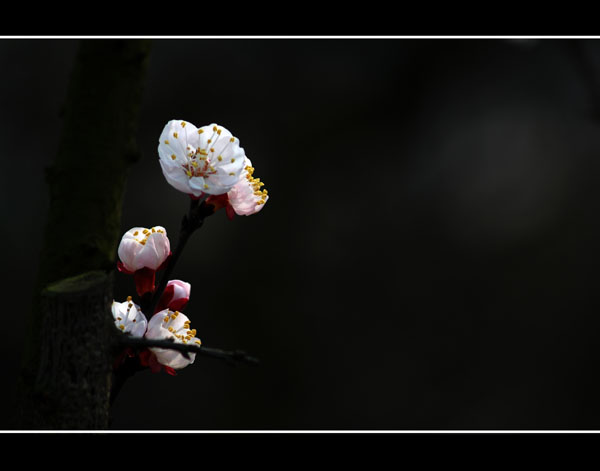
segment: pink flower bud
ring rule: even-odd
[[[163,293],[155,310],[155,312],[161,311],[168,308],[173,311],[183,310],[187,304],[190,298],[191,286],[189,283],[179,280],[170,280],[167,284]]]

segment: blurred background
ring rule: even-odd
[[[600,45],[596,40],[415,39],[236,39],[154,39],[137,138],[143,158],[132,168],[124,201],[123,227],[163,225],[174,241],[189,200],[165,182],[157,158],[157,140],[168,119],[183,119],[200,126],[216,122],[230,129],[240,141],[271,197],[260,214],[228,220],[223,212],[210,218],[190,242],[173,275],[192,284],[192,299],[185,311],[206,347],[243,349],[262,360],[259,367],[233,367],[203,356],[174,377],[144,371],[126,383],[112,410],[112,428],[131,430],[324,430],[599,429],[600,302],[598,298],[600,187],[600,79]],[[0,428],[9,427],[24,334],[23,316],[29,312],[48,204],[44,170],[55,158],[61,124],[60,114],[77,48],[77,39],[0,39],[0,131],[4,168],[0,175],[4,285],[11,301],[3,325],[7,328],[0,349],[4,361],[0,405]],[[115,297],[120,300],[135,292],[131,278],[118,273]]]

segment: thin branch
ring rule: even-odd
[[[211,205],[207,205],[204,201],[201,203],[196,199],[191,199],[189,210],[182,220],[178,241],[175,249],[172,254],[162,275],[160,281],[151,298],[142,302],[142,312],[152,315],[161,297],[168,282],[172,272],[186,244],[193,232],[201,227],[205,218],[213,213],[214,209]]]
[[[189,353],[194,353],[210,357],[224,360],[228,363],[232,364],[243,363],[256,365],[260,362],[257,358],[250,356],[241,350],[229,351],[190,344],[190,345],[177,342],[170,340],[153,340],[140,337],[133,337],[126,335],[121,335],[119,341],[120,345],[137,348],[161,348],[174,350],[189,358]]]

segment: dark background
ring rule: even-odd
[[[192,300],[185,311],[205,346],[245,350],[262,359],[259,367],[230,367],[216,360],[200,357],[175,377],[145,371],[128,382],[114,405],[112,423],[115,429],[371,430],[554,429],[599,429],[600,425],[598,278],[600,226],[600,122],[595,117],[596,69],[600,62],[600,46],[595,40],[421,39],[155,39],[150,60],[138,136],[143,158],[132,168],[124,201],[123,227],[163,225],[174,241],[188,198],[167,185],[158,166],[156,147],[161,130],[169,119],[184,119],[200,126],[217,121],[239,138],[271,197],[261,213],[228,221],[223,212],[211,218],[191,240],[174,276],[192,283]],[[1,39],[0,44],[0,133],[4,166],[0,176],[5,297],[0,428],[9,428],[14,390],[47,211],[47,190],[42,173],[55,157],[61,125],[60,113],[77,47],[77,39]],[[135,292],[131,278],[118,273],[116,295],[121,300]]]

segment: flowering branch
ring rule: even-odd
[[[245,352],[240,350],[230,351],[191,344],[185,344],[174,341],[170,339],[160,340],[156,340],[140,337],[135,337],[127,335],[123,335],[119,340],[121,346],[136,348],[158,348],[174,350],[180,353],[188,359],[190,353],[195,353],[210,357],[224,360],[230,364],[246,363],[255,365],[259,363],[258,359],[249,355]]]
[[[165,127],[159,141],[159,160],[164,176],[172,186],[190,196],[190,205],[187,213],[182,219],[177,244],[173,252],[164,227],[156,226],[150,228],[134,227],[125,233],[119,246],[118,270],[133,276],[140,299],[138,306],[130,295],[123,303],[113,301],[111,309],[116,327],[124,333],[115,342],[114,381],[111,396],[111,403],[127,378],[147,368],[156,373],[164,370],[170,375],[194,362],[196,354],[222,359],[231,364],[242,363],[257,364],[258,360],[239,350],[232,351],[203,347],[183,310],[189,300],[191,285],[184,281],[170,279],[175,266],[192,234],[203,225],[205,218],[224,207],[230,220],[235,215],[252,215],[260,211],[268,199],[267,190],[261,189],[264,184],[253,175],[254,169],[239,142],[228,130],[215,124],[198,128],[185,121],[171,120]],[[156,285],[156,275],[159,271],[163,274]]]

